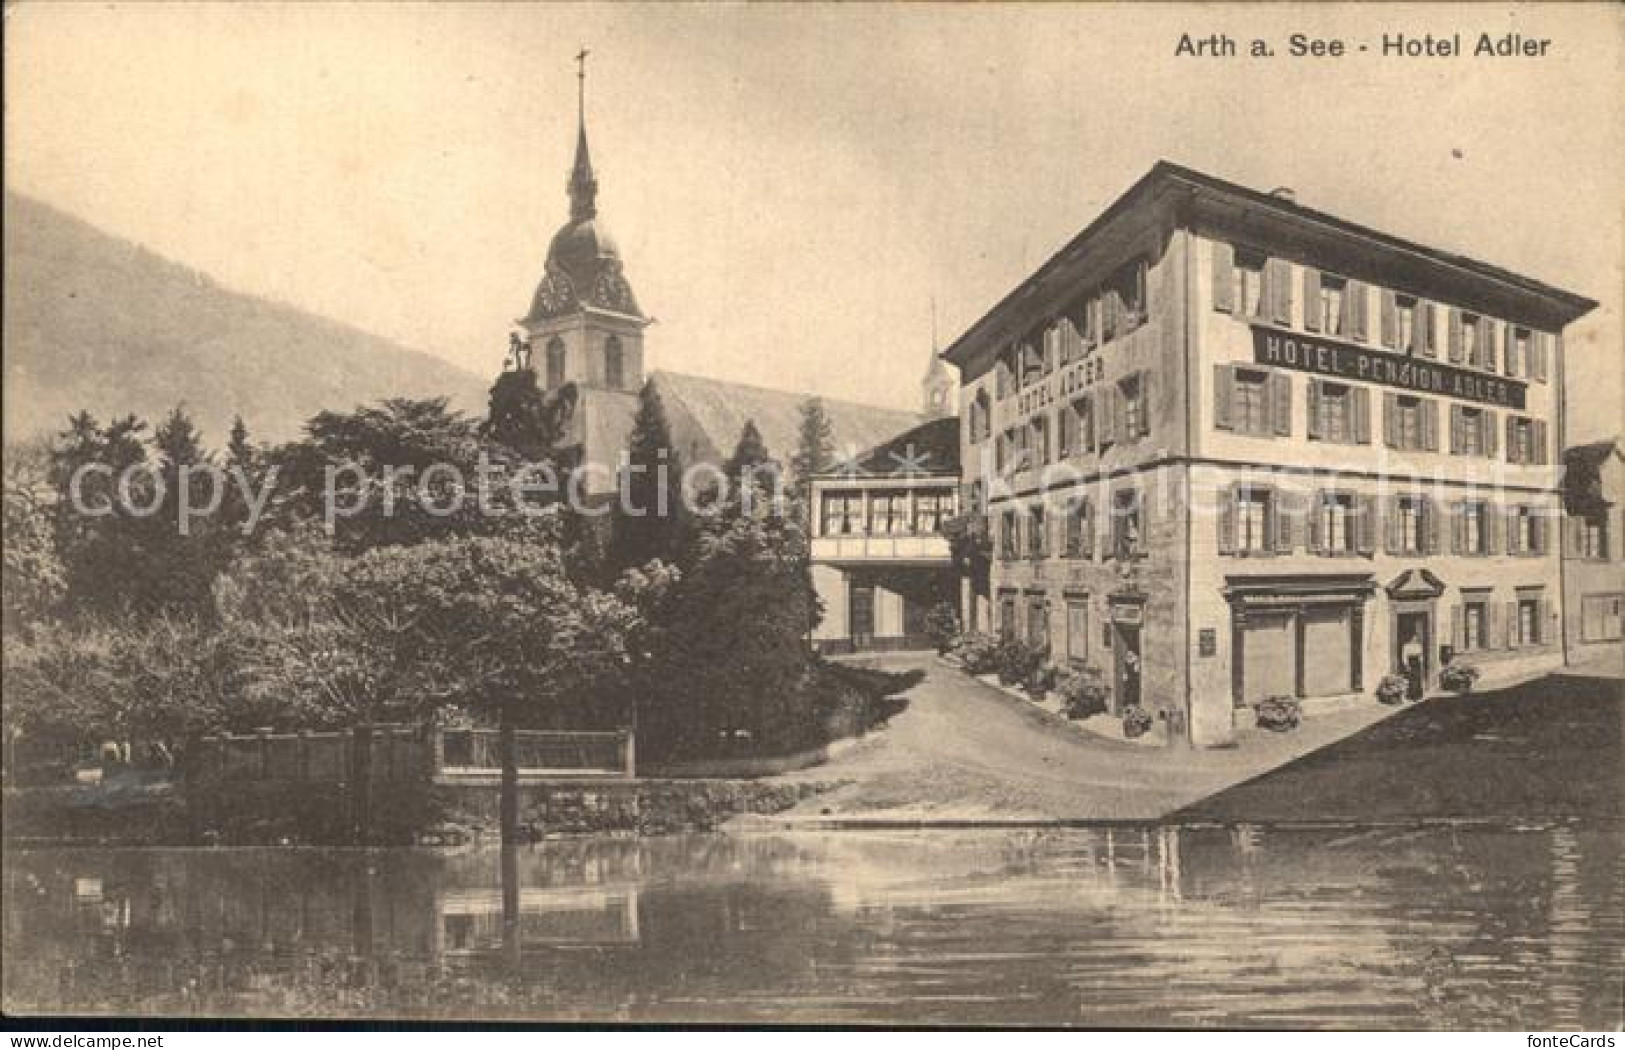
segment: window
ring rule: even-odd
[[[1456,554],[1487,555],[1491,552],[1489,505],[1483,502],[1467,502],[1460,505],[1457,519]]]
[[[1486,650],[1490,647],[1490,603],[1487,595],[1475,595],[1464,598],[1459,641],[1463,652]]]
[[[1236,248],[1234,258],[1234,300],[1238,312],[1245,317],[1255,317],[1261,314],[1265,260],[1263,253],[1252,249]]]
[[[1145,385],[1143,375],[1138,373],[1120,380],[1119,387],[1123,416],[1123,436],[1127,439],[1144,436],[1149,432],[1148,410],[1145,401]]]
[[[1086,599],[1069,597],[1066,601],[1066,655],[1069,662],[1081,665],[1087,663],[1089,642],[1088,629],[1088,604]]]
[[[1048,416],[1041,414],[1032,419],[1030,424],[1031,438],[1030,444],[1031,450],[1030,464],[1035,466],[1050,462],[1050,454]]]
[[[1014,560],[1019,557],[1019,538],[1017,513],[1013,510],[1004,512],[1001,519],[1000,538],[1000,550],[1001,558],[1007,561]]]
[[[1244,487],[1237,492],[1235,518],[1235,548],[1240,552],[1261,553],[1271,551],[1274,546],[1274,517],[1271,494],[1268,490],[1249,488]]]
[[[1521,505],[1510,509],[1508,524],[1507,553],[1514,554],[1536,555],[1545,553],[1545,522],[1534,507]]]
[[[1092,558],[1094,553],[1094,531],[1093,508],[1091,501],[1086,499],[1074,501],[1068,508],[1066,523],[1064,556],[1071,559]]]
[[[1028,514],[1028,535],[1027,554],[1034,560],[1043,559],[1047,554],[1047,534],[1045,509],[1041,506],[1035,506]]]
[[[893,535],[907,532],[907,495],[898,493],[876,493],[871,497],[870,520],[870,531],[879,535]]]
[[[625,374],[624,347],[621,340],[616,336],[611,335],[605,342],[605,385],[613,389],[619,389],[624,386]]]
[[[991,432],[991,405],[985,388],[978,391],[971,403],[969,414],[969,435],[971,443],[978,443],[987,439]]]
[[[1033,649],[1047,653],[1050,647],[1048,604],[1042,596],[1030,596],[1028,603],[1028,643]]]
[[[949,494],[940,492],[921,492],[916,494],[915,498],[913,532],[920,535],[933,535],[937,533],[946,517],[949,506]]]
[[[1139,490],[1125,490],[1115,494],[1112,506],[1112,553],[1115,558],[1127,559],[1143,554],[1144,548],[1142,509]]]
[[[1578,540],[1576,554],[1582,558],[1596,560],[1606,560],[1609,556],[1608,520],[1605,512],[1593,512],[1577,519],[1576,529]]]
[[[1040,380],[1044,373],[1043,352],[1029,340],[1021,343],[1019,348],[1020,372],[1020,386],[1024,388]]]
[[[1348,444],[1369,442],[1370,391],[1365,387],[1313,378],[1308,379],[1308,435],[1311,439]]]
[[[1146,265],[1144,260],[1136,259],[1120,267],[1109,280],[1106,288],[1107,306],[1105,339],[1110,339],[1133,330],[1146,320]]]
[[[1507,436],[1506,458],[1510,464],[1542,464],[1546,462],[1546,426],[1544,421],[1518,416],[1508,416],[1506,424]]]
[[[1432,507],[1428,500],[1419,496],[1399,496],[1392,501],[1388,526],[1388,553],[1398,555],[1416,555],[1430,552],[1434,545],[1431,539],[1433,524],[1431,519]]]
[[[1344,279],[1322,274],[1319,280],[1319,298],[1318,307],[1321,325],[1320,330],[1329,335],[1346,335],[1345,314],[1345,301],[1348,290]]]
[[[1538,597],[1520,595],[1516,604],[1516,620],[1512,642],[1519,646],[1529,646],[1542,644],[1542,600]]]
[[[1267,434],[1271,432],[1268,374],[1262,370],[1236,369],[1234,375],[1233,428],[1238,431],[1251,434]]]
[[[1581,640],[1587,642],[1619,641],[1624,633],[1625,617],[1622,613],[1625,600],[1618,594],[1584,595],[1581,600]]]
[[[1406,451],[1436,450],[1436,403],[1417,396],[1386,393],[1384,399],[1386,442],[1389,447]]]
[[[1396,300],[1396,308],[1397,346],[1402,349],[1419,351],[1420,347],[1416,342],[1418,331],[1417,325],[1418,305],[1417,300],[1410,296],[1398,296]]]
[[[1015,386],[1015,347],[1010,347],[1000,354],[996,367],[996,394],[1001,401],[1010,394]]]
[[[1486,409],[1459,405],[1452,405],[1452,452],[1459,455],[1488,457],[1495,455],[1494,415]]]
[[[566,349],[561,337],[555,336],[548,341],[546,348],[546,382],[549,389],[557,388],[565,383],[566,365]]]
[[[1481,344],[1482,334],[1479,315],[1462,312],[1460,319],[1462,354],[1467,364],[1480,367],[1484,348]]]
[[[827,536],[849,535],[863,531],[863,505],[861,495],[825,495],[823,503],[823,533]]]
[[[1509,337],[1504,365],[1507,376],[1518,376],[1520,371],[1527,373],[1531,359],[1531,332],[1526,328],[1509,326]]]
[[[1017,630],[1016,619],[1016,600],[1013,595],[1001,594],[999,601],[998,632],[1001,638],[1007,640],[1014,638]]]
[[[1319,550],[1328,554],[1352,553],[1356,551],[1355,502],[1353,495],[1338,493],[1328,493],[1323,495],[1317,515],[1319,526]]]
[[[1075,437],[1073,453],[1090,452],[1095,451],[1095,435],[1094,402],[1093,397],[1085,396],[1074,401],[1067,411],[1074,417]]]

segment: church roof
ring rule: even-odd
[[[862,453],[854,459],[859,475],[931,476],[936,475],[958,476],[960,471],[960,424],[957,416],[946,416],[917,425]]]

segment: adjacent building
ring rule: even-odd
[[[1563,497],[1566,521],[1563,555],[1565,639],[1569,664],[1620,661],[1625,638],[1621,606],[1625,604],[1625,558],[1621,557],[1620,538],[1625,535],[1625,453],[1617,438],[1568,448],[1565,452]]]
[[[1563,329],[1596,304],[1522,275],[1366,228],[1300,204],[1289,191],[1261,192],[1162,162],[943,352],[961,372],[963,495],[993,541],[989,593],[968,599],[964,617],[1048,648],[1056,662],[1099,667],[1113,681],[1113,705],[1154,708],[1172,736],[1211,746],[1230,741],[1238,712],[1271,695],[1318,701],[1369,692],[1383,675],[1402,671],[1401,650],[1419,648],[1426,685],[1448,661],[1470,661],[1491,678],[1562,662],[1560,559]]]

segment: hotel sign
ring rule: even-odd
[[[1526,383],[1413,356],[1259,326],[1252,327],[1255,363],[1395,388],[1423,394],[1433,394],[1493,406],[1521,410],[1526,407]]]

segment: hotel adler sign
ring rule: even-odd
[[[1522,410],[1526,408],[1526,383],[1430,360],[1257,325],[1252,328],[1255,363],[1395,388],[1421,394],[1437,395],[1498,407]]]

